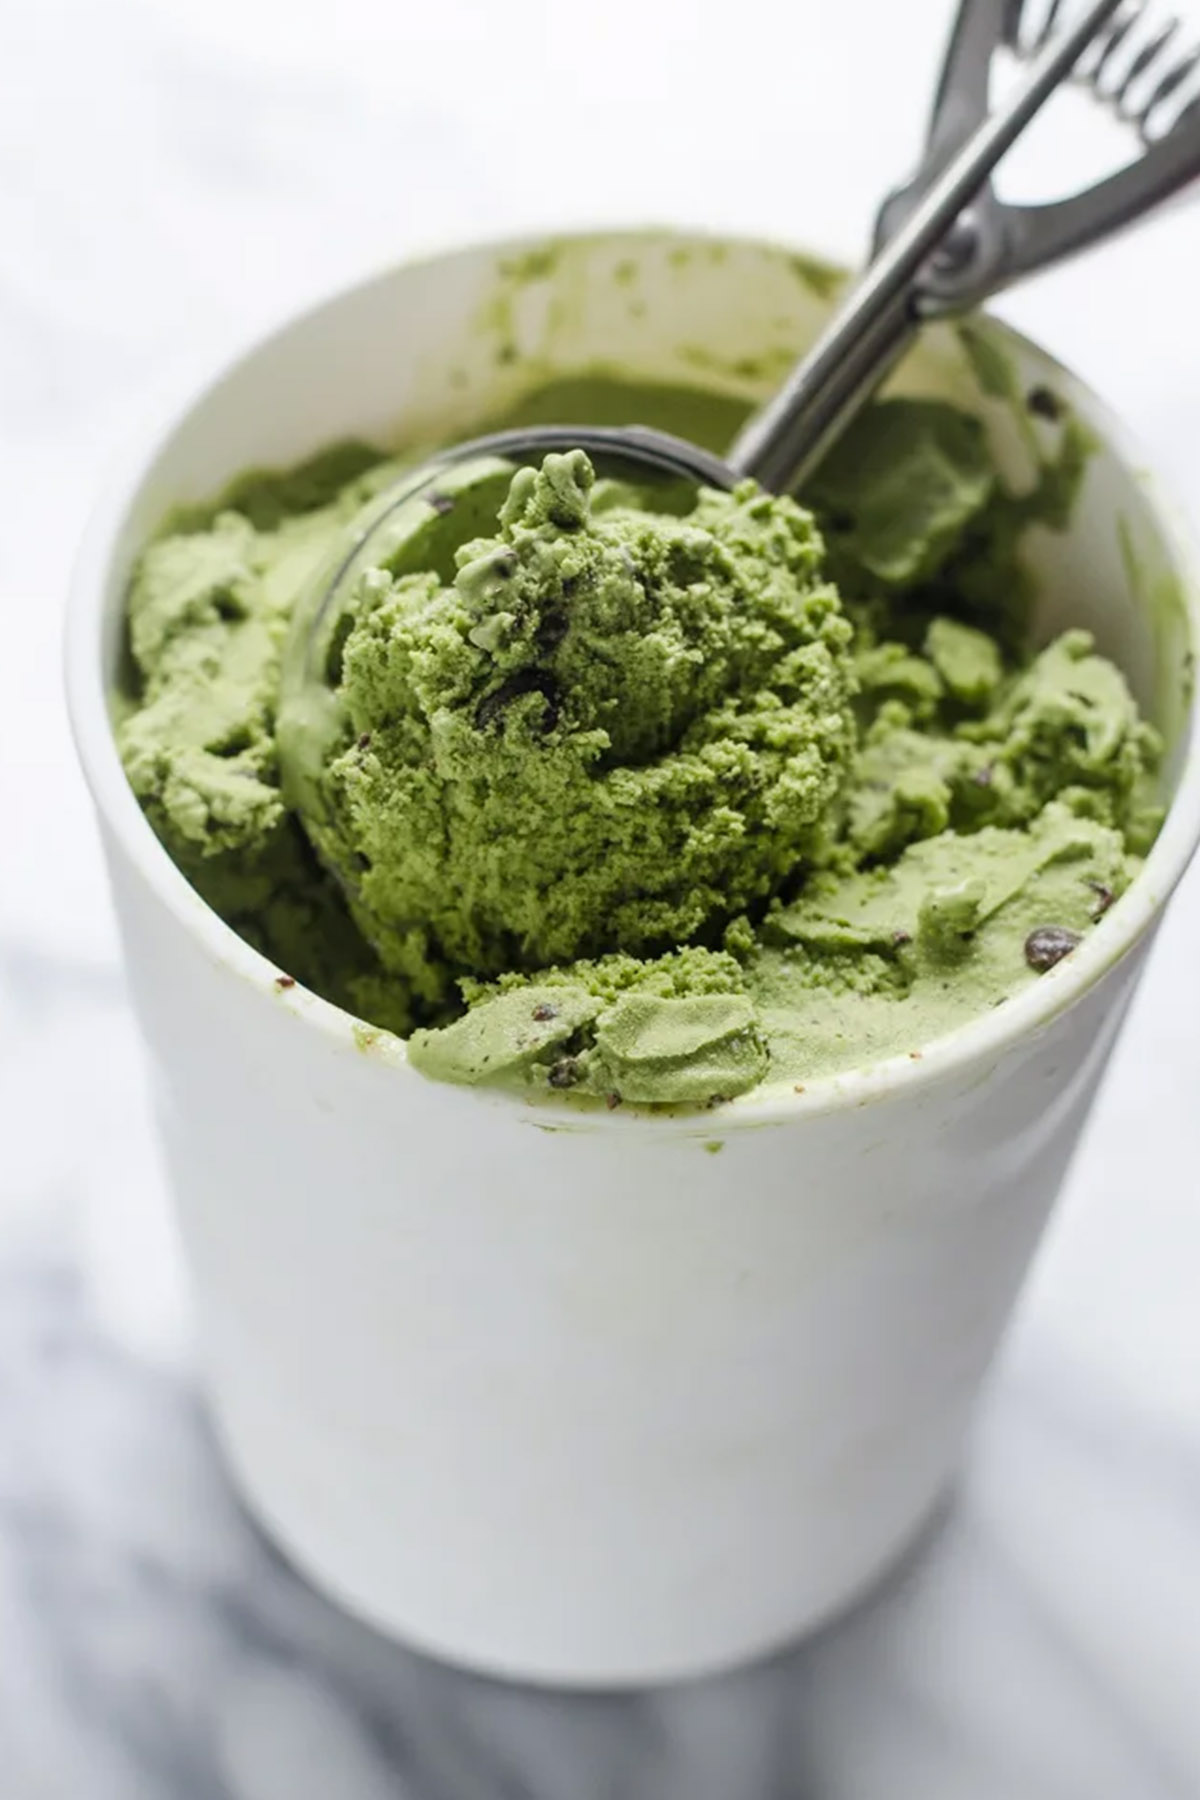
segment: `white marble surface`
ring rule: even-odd
[[[0,1795],[3,1800],[626,1800],[1189,1800],[1200,1788],[1200,875],[1178,897],[986,1404],[955,1508],[913,1562],[872,1604],[794,1655],[727,1680],[630,1699],[545,1697],[445,1672],[381,1641],[335,1613],[286,1570],[236,1510],[192,1388],[183,1296],[99,860],[58,697],[58,628],[72,548],[115,437],[174,363],[206,358],[285,304],[428,240],[546,221],[650,216],[764,229],[853,255],[878,193],[914,146],[947,5],[935,0],[742,0],[737,7],[610,0],[602,10],[507,0],[41,0],[0,11],[0,586],[7,650],[0,660]],[[1200,215],[1183,213],[1005,303],[1113,399],[1193,506],[1200,506],[1194,268]],[[1065,157],[1084,117],[1048,121],[1042,147]]]

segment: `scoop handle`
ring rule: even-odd
[[[1087,45],[1123,0],[1093,0],[1076,22],[1046,45],[1004,106],[987,116],[937,176],[907,218],[872,261],[841,310],[773,398],[742,430],[729,453],[728,463],[739,476],[751,476],[770,491],[787,491],[799,484],[908,347],[921,322],[919,276],[932,257],[953,268],[956,247],[952,227],[1011,145],[1070,71]]]

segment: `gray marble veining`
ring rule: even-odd
[[[325,1603],[288,1569],[241,1512],[227,1485],[189,1381],[132,1356],[98,1330],[57,1221],[46,1218],[11,1242],[0,1268],[0,1761],[6,1800],[60,1793],[105,1800],[318,1800],[413,1796],[413,1800],[596,1800],[653,1793],[665,1800],[888,1795],[890,1800],[1121,1795],[1186,1800],[1200,1774],[1200,1756],[1177,1669],[1177,1714],[1135,1677],[1139,1662],[1186,1654],[1192,1624],[1182,1601],[1142,1620],[1143,1641],[1120,1598],[1148,1534],[1184,1557],[1176,1576],[1196,1576],[1200,1466],[1073,1382],[1070,1370],[1032,1355],[1016,1358],[994,1396],[958,1497],[918,1552],[870,1602],[805,1648],[727,1678],[633,1697],[555,1695],[513,1688],[439,1667],[382,1640]],[[1103,1560],[1040,1542],[1041,1515],[1080,1509]],[[1106,1580],[1107,1640],[1079,1631],[1073,1581]]]

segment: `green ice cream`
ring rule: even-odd
[[[595,481],[589,458],[578,450],[513,473],[490,535],[459,544],[452,575],[367,570],[355,590],[354,621],[339,654],[340,735],[328,743],[309,816],[317,846],[349,895],[354,917],[384,966],[429,1004],[452,1002],[458,979],[536,969],[617,948],[642,957],[713,936],[740,910],[763,907],[813,854],[819,825],[842,783],[855,741],[850,707],[852,631],[820,569],[820,545],[810,514],[748,485],[734,493],[689,493],[685,517],[647,511],[649,496]],[[494,461],[440,493],[436,527],[446,532],[496,481]],[[411,534],[427,539],[436,522],[415,508],[410,534],[392,533],[389,565],[411,563]]]
[[[281,650],[296,595],[373,491],[395,472],[366,446],[340,446],[285,476],[249,477],[234,485],[215,511],[178,516],[141,555],[128,604],[129,646],[135,677],[118,702],[118,743],[131,784],[157,833],[200,894],[234,929],[296,979],[354,1011],[402,1031],[412,1024],[407,1001],[378,979],[376,959],[352,923],[337,888],[321,869],[303,831],[282,800],[276,730]]]
[[[1038,490],[1018,498],[997,479],[976,421],[941,402],[891,401],[873,406],[825,465],[804,507],[754,491],[655,494],[600,480],[578,451],[529,470],[470,466],[359,575],[328,660],[332,686],[315,727],[301,708],[284,722],[307,832],[280,791],[280,653],[297,596],[339,555],[347,524],[395,476],[396,464],[349,446],[283,477],[248,478],[216,508],[179,519],[144,553],[129,595],[130,647],[138,676],[118,729],[129,778],[163,841],[210,904],[287,972],[367,1019],[409,1036],[410,1061],[433,1078],[634,1105],[705,1105],[767,1082],[797,1084],[920,1046],[1032,983],[1094,926],[1127,883],[1158,826],[1151,781],[1158,747],[1117,669],[1072,631],[1031,659],[1022,648],[1027,595],[1016,544],[1033,517],[1061,524],[1064,485],[1080,454],[1069,425]]]

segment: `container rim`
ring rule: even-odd
[[[148,474],[193,407],[216,385],[231,379],[245,363],[298,324],[415,268],[487,254],[515,257],[552,244],[570,246],[614,240],[717,242],[743,250],[790,256],[811,254],[802,247],[752,234],[653,223],[605,224],[431,245],[297,307],[269,329],[250,331],[235,350],[159,399],[103,487],[77,552],[66,613],[65,668],[69,717],[84,775],[102,823],[157,899],[198,942],[213,963],[244,979],[273,1008],[285,1007],[301,1029],[318,1031],[331,1047],[408,1070],[405,1043],[297,985],[279,992],[280,969],[246,942],[200,898],[154,833],[125,776],[114,738],[104,657],[105,604],[111,567],[121,549],[129,515]],[[803,1092],[765,1085],[714,1110],[650,1113],[633,1107],[594,1111],[484,1088],[471,1091],[474,1102],[510,1109],[519,1121],[563,1131],[626,1130],[704,1136],[846,1111],[921,1089],[947,1077],[980,1072],[1018,1041],[1035,1035],[1081,998],[1148,933],[1186,869],[1200,839],[1200,706],[1194,686],[1190,696],[1178,784],[1158,837],[1137,877],[1104,920],[1104,927],[1032,985],[991,1011],[908,1053],[803,1084]],[[1200,661],[1200,556],[1182,512],[1149,467],[1136,439],[1087,385],[1034,341],[1000,321],[989,319],[991,329],[1056,370],[1087,400],[1091,417],[1122,464],[1135,471],[1178,574],[1192,662]]]

